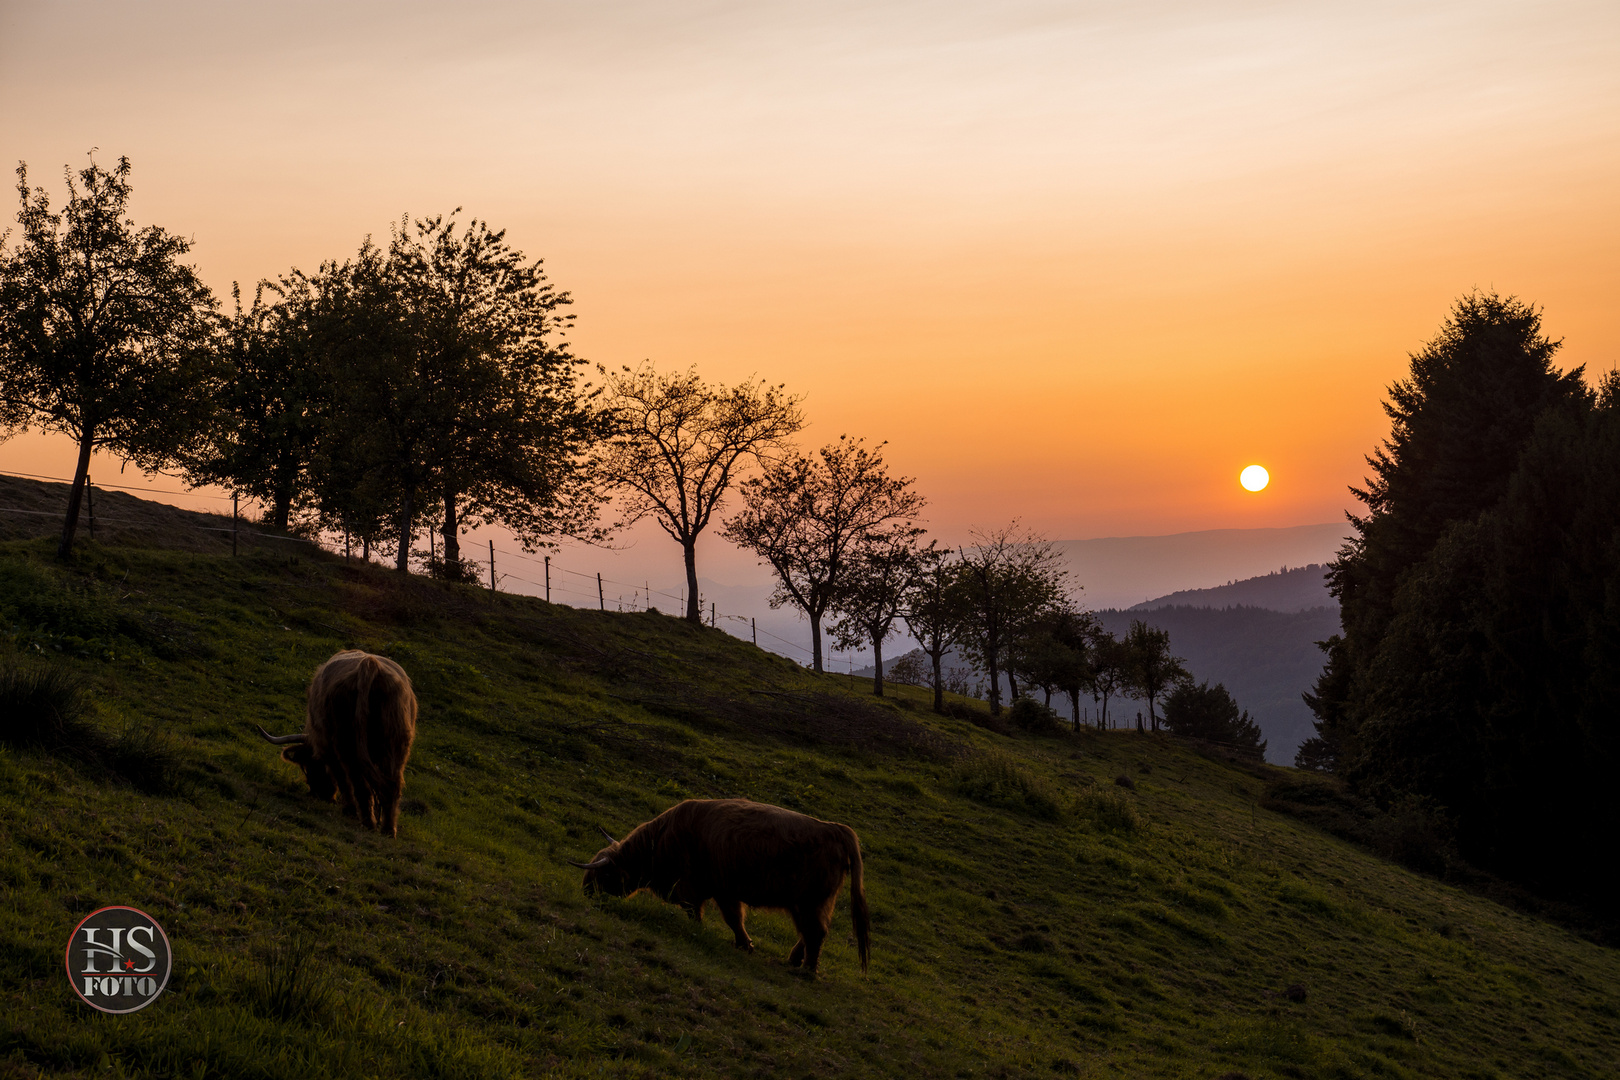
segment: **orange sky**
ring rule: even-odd
[[[722,380],[757,372],[806,393],[816,444],[846,432],[890,441],[889,459],[932,499],[932,523],[949,538],[1017,516],[1057,537],[1085,537],[1336,520],[1386,424],[1378,402],[1459,292],[1488,286],[1542,303],[1565,362],[1607,371],[1620,356],[1620,4],[1606,3],[591,3],[0,3],[0,159],[22,159],[59,200],[63,164],[131,155],[137,218],[195,237],[195,262],[217,290],[346,254],[400,217],[459,206],[500,226],[576,297],[578,351],[596,361],[689,365]],[[65,475],[71,452],[36,439],[0,444],[0,468]],[[1267,493],[1243,493],[1236,474],[1253,461],[1273,472]]]

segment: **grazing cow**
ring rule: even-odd
[[[415,736],[418,707],[409,677],[398,664],[387,658],[359,651],[340,651],[318,669],[309,687],[305,730],[298,734],[276,737],[258,727],[265,740],[283,746],[282,758],[302,768],[311,793],[325,802],[337,797],[366,826],[396,837],[398,812],[406,765]]]
[[[631,831],[621,842],[602,830],[609,842],[589,863],[569,862],[585,870],[584,890],[624,897],[645,889],[682,907],[699,922],[705,902],[713,898],[740,948],[752,951],[753,945],[744,925],[749,907],[781,910],[788,913],[800,935],[787,960],[814,973],[846,872],[851,880],[851,903],[861,969],[865,972],[869,957],[869,916],[864,893],[862,856],[856,832],[842,824],[823,821],[782,808],[739,799],[684,801]]]

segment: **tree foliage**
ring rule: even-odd
[[[1169,632],[1148,625],[1144,620],[1134,620],[1123,642],[1123,671],[1126,685],[1140,698],[1148,701],[1152,731],[1158,731],[1157,700],[1180,682],[1190,678],[1181,659],[1171,654]]]
[[[1620,376],[1609,374],[1594,395],[1579,382],[1579,371],[1559,375],[1548,366],[1553,344],[1541,336],[1536,312],[1516,302],[1474,299],[1422,357],[1448,356],[1457,369],[1442,379],[1425,366],[1418,395],[1400,398],[1397,425],[1413,444],[1432,427],[1453,437],[1446,454],[1389,456],[1389,482],[1368,494],[1374,512],[1361,522],[1363,542],[1344,553],[1340,577],[1348,586],[1343,635],[1329,642],[1329,665],[1310,700],[1318,715],[1318,737],[1302,748],[1300,762],[1332,767],[1362,793],[1391,804],[1414,798],[1439,806],[1454,823],[1464,854],[1500,873],[1612,908],[1617,875],[1611,860],[1591,858],[1590,840],[1620,830],[1620,808],[1609,794],[1620,752],[1620,539],[1613,508],[1620,504]],[[1483,448],[1464,439],[1460,427],[1490,419],[1494,442]],[[1385,535],[1397,535],[1411,545],[1395,559]],[[1444,484],[1417,474],[1430,470],[1452,479]]]
[[[813,670],[823,671],[822,620],[849,583],[849,575],[859,551],[882,544],[886,536],[915,530],[915,521],[926,500],[911,488],[912,478],[890,477],[879,446],[868,449],[861,440],[843,437],[810,455],[794,453],[742,484],[743,509],[725,524],[723,535],[735,544],[760,556],[777,572],[777,589],[771,600],[773,608],[788,603],[802,611],[811,624]]]
[[[1410,376],[1392,385],[1384,408],[1391,421],[1391,435],[1367,460],[1374,474],[1353,494],[1368,507],[1366,515],[1349,517],[1358,534],[1341,551],[1329,574],[1331,591],[1340,600],[1343,634],[1325,644],[1329,663],[1309,701],[1318,718],[1319,737],[1330,745],[1308,751],[1314,758],[1347,761],[1355,756],[1370,668],[1395,613],[1397,592],[1453,523],[1471,519],[1500,500],[1538,417],[1548,410],[1578,410],[1585,397],[1580,370],[1560,374],[1551,365],[1560,344],[1542,334],[1540,311],[1513,298],[1477,292],[1459,300],[1435,339],[1411,357]]]
[[[1179,683],[1165,699],[1163,717],[1166,728],[1178,736],[1220,744],[1263,756],[1266,746],[1261,730],[1245,710],[1241,710],[1223,684],[1209,685],[1208,680],[1198,684],[1188,679]]]
[[[923,530],[918,526],[902,524],[872,534],[857,544],[843,584],[834,599],[832,610],[841,617],[831,628],[836,648],[847,649],[870,643],[874,654],[874,695],[883,696],[883,643],[892,636],[926,562],[919,545]]]
[[[45,190],[28,186],[26,164],[18,167],[20,241],[0,258],[0,435],[33,425],[73,437],[79,450],[58,552],[65,559],[71,552],[91,456],[98,447],[154,471],[189,460],[206,430],[219,382],[210,348],[216,301],[191,266],[183,262],[191,243],[154,225],[139,227],[128,216],[131,163],[123,156],[110,171],[93,161],[74,175],[65,169],[69,197],[60,212],[53,212]]]
[[[1061,566],[1059,552],[1049,540],[1019,527],[1016,521],[1002,528],[972,534],[970,544],[959,550],[958,609],[962,614],[960,647],[969,660],[986,675],[992,716],[1001,715],[1000,676],[1010,672],[1009,661],[1020,636],[1032,626],[1041,612],[1064,599],[1068,572]]]

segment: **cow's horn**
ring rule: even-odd
[[[599,830],[606,839],[611,843],[616,844],[620,842],[615,838],[602,826],[598,825]]]
[[[299,733],[283,736],[272,736],[262,726],[255,724],[256,728],[264,739],[271,744],[282,745],[307,742],[308,737],[306,733]]]
[[[597,869],[607,865],[612,861],[609,857],[604,856],[596,859],[588,863],[584,863],[572,860],[567,860],[569,864],[575,867],[588,870]]]

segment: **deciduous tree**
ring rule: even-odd
[[[792,604],[811,621],[813,670],[823,671],[821,621],[847,583],[855,551],[889,533],[911,529],[926,500],[911,488],[912,478],[890,477],[879,446],[872,448],[845,436],[810,455],[794,453],[742,484],[743,509],[726,523],[723,535],[738,546],[756,553],[776,571],[778,583],[771,605]]]
[[[650,515],[682,548],[687,581],[687,620],[701,622],[695,547],[742,471],[755,464],[775,461],[804,423],[799,396],[788,394],[783,386],[749,381],[730,387],[705,383],[694,369],[662,376],[649,364],[613,372],[599,367],[607,382],[600,406],[612,429],[597,462],[601,477],[620,495],[621,528]]]
[[[920,527],[900,525],[870,536],[856,546],[845,581],[833,602],[833,610],[842,617],[831,627],[836,648],[849,649],[870,642],[874,655],[874,695],[883,695],[882,644],[892,635],[923,564],[923,555],[918,546],[923,531]]]
[[[72,436],[79,446],[58,552],[61,559],[70,556],[92,452],[103,447],[147,470],[171,467],[191,458],[206,427],[220,383],[209,346],[214,329],[215,299],[185,258],[191,243],[154,225],[139,227],[128,217],[131,163],[123,156],[110,171],[93,161],[75,176],[67,171],[68,199],[60,212],[53,212],[45,189],[28,187],[26,165],[18,166],[20,243],[0,253],[0,418],[8,422],[4,434],[32,425]]]
[[[1148,700],[1152,731],[1158,731],[1157,700],[1168,690],[1189,677],[1181,659],[1171,654],[1169,632],[1149,626],[1144,620],[1134,620],[1123,643],[1127,684],[1139,697]]]
[[[1018,526],[1017,521],[999,530],[972,533],[971,543],[960,550],[960,591],[963,614],[962,650],[976,666],[987,674],[992,716],[1001,715],[1000,677],[1018,633],[1043,606],[1064,595],[1068,572],[1061,567],[1059,553],[1051,542]]]

